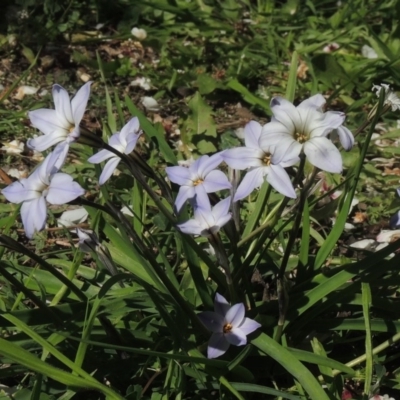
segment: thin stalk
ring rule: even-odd
[[[234,289],[233,282],[231,274],[230,265],[225,249],[218,232],[216,232],[208,237],[210,243],[214,249],[218,260],[220,265],[223,269],[225,273],[227,283],[231,302],[235,302],[236,298],[236,293]]]

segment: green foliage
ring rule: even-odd
[[[15,14],[0,15],[0,34],[17,34],[22,56],[30,66],[0,100],[6,104],[14,89],[33,72],[40,54],[38,44],[70,42],[95,46],[108,42],[98,37],[77,36],[103,21],[113,27],[105,35],[118,42],[129,38],[132,26],[144,27],[149,34],[142,47],[151,46],[160,62],[144,59],[141,67],[124,54],[116,60],[103,60],[104,53],[73,49],[73,61],[100,75],[106,88],[103,98],[92,101],[102,107],[103,139],[122,127],[127,115],[138,116],[145,137],[132,157],[124,157],[119,167],[121,174],[99,189],[95,180],[100,170],[85,161],[93,149],[78,144],[72,151],[82,163],[66,167],[89,192],[82,202],[89,214],[89,225],[99,236],[103,252],[118,272],[111,276],[99,254],[82,255],[69,231],[44,232],[28,242],[17,229],[18,206],[0,203],[0,274],[1,378],[5,391],[16,399],[276,399],[341,399],[346,388],[353,388],[353,398],[366,399],[379,392],[400,389],[396,350],[400,335],[400,313],[397,300],[400,287],[398,241],[377,252],[351,250],[347,245],[375,223],[383,224],[400,206],[393,192],[398,186],[398,128],[393,129],[393,114],[384,114],[385,133],[378,138],[387,146],[374,140],[383,105],[357,138],[357,147],[344,155],[344,176],[323,174],[316,185],[310,165],[290,171],[303,194],[297,202],[282,198],[266,183],[232,211],[238,224],[227,225],[220,237],[226,261],[208,249],[208,240],[183,235],[175,226],[189,217],[186,209],[177,217],[172,204],[178,189],[165,183],[165,165],[176,165],[178,159],[195,157],[242,144],[233,132],[239,117],[234,113],[232,127],[224,128],[225,105],[239,102],[262,120],[270,117],[269,98],[278,94],[296,102],[318,92],[328,96],[329,109],[348,112],[350,127],[361,126],[376,99],[370,91],[372,85],[385,81],[399,88],[399,39],[400,1],[373,2],[299,1],[146,0],[89,1],[22,0],[5,2],[5,9]],[[263,326],[249,336],[246,347],[232,347],[219,359],[207,360],[205,352],[210,335],[197,316],[200,311],[211,311],[216,291],[229,298],[232,303],[244,302],[247,316]],[[150,122],[138,104],[138,95],[120,89],[138,75],[152,79],[151,93],[163,103],[162,115],[175,114],[182,144],[170,137],[167,124]],[[11,112],[0,110],[0,132],[22,132],[20,121],[25,115],[19,110]],[[370,219],[351,233],[345,232],[355,196]],[[372,46],[379,58],[369,59],[360,54],[364,44]],[[15,53],[0,35],[0,50]],[[394,160],[382,174],[381,158]],[[336,42],[338,49],[323,51],[323,47]],[[330,197],[337,189],[344,192],[337,200]],[[228,263],[233,279],[229,282],[224,262]],[[118,211],[124,206],[133,212],[131,216]],[[53,225],[60,208],[53,209]],[[249,117],[236,125],[243,126]]]

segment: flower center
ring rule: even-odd
[[[69,129],[68,128],[69,133],[73,133],[75,129],[75,125],[71,125]]]
[[[271,153],[265,153],[261,161],[262,161],[262,163],[266,166],[272,165],[271,164]]]
[[[232,324],[228,323],[226,323],[223,327],[223,332],[224,334],[229,333],[230,333],[233,327]]]
[[[294,136],[295,140],[302,144],[306,142],[308,139],[307,135],[303,133],[299,132],[296,131]]]
[[[193,180],[193,185],[196,186],[203,183],[204,181],[204,180],[200,178],[198,179],[194,181]]]

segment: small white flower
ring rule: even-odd
[[[391,106],[392,111],[396,111],[396,110],[400,109],[400,98],[390,89],[390,85],[386,84],[382,84],[380,85],[373,85],[372,90],[372,91],[376,91],[376,94],[378,98],[380,97],[380,93],[382,89],[382,87],[385,91],[385,97],[384,104]]]
[[[46,150],[50,147],[57,144],[56,148],[52,154],[56,161],[56,167],[59,169],[64,162],[71,142],[77,140],[80,135],[80,130],[79,126],[85,111],[90,92],[90,88],[91,82],[88,82],[79,89],[74,98],[70,100],[68,93],[64,88],[57,84],[53,85],[52,93],[55,106],[55,110],[49,109],[40,109],[29,112],[29,117],[32,125],[43,133],[44,135],[28,140],[27,144],[31,149],[41,152]],[[49,163],[54,164],[52,159]]]
[[[245,143],[246,147],[239,147],[223,151],[221,155],[225,162],[232,168],[241,170],[248,169],[247,173],[238,187],[233,200],[235,202],[244,198],[250,194],[254,189],[260,187],[265,180],[276,190],[286,196],[292,198],[296,198],[296,194],[289,176],[283,167],[292,166],[298,159],[291,160],[286,157],[286,152],[287,148],[277,145],[268,146],[261,138],[263,128],[257,121],[250,121],[245,127]]]
[[[279,97],[272,98],[271,107],[273,114],[271,122],[264,125],[259,143],[260,147],[265,148],[272,146],[281,147],[286,151],[286,160],[292,159],[294,163],[299,159],[299,156],[303,151],[310,163],[322,170],[339,174],[342,170],[342,159],[339,151],[327,136],[334,131],[339,137],[341,143],[347,151],[351,149],[354,143],[354,138],[351,132],[342,125],[345,119],[345,113],[328,111],[324,113],[322,109],[326,102],[320,93],[300,103],[296,108],[291,102]]]
[[[184,233],[189,234],[205,236],[207,237],[218,232],[231,218],[229,211],[231,200],[230,196],[221,201],[211,208],[210,202],[205,201],[199,207],[198,203],[194,205],[194,218],[178,225],[179,229]]]
[[[112,135],[108,142],[109,145],[118,151],[123,154],[130,154],[134,149],[141,134],[138,117],[134,117],[118,132]],[[109,179],[117,167],[121,159],[116,155],[108,150],[104,149],[88,159],[88,162],[97,164],[108,159],[108,160],[99,178],[99,184],[102,185]]]
[[[135,27],[133,29],[132,27],[131,33],[133,36],[140,40],[145,40],[147,37],[147,33],[144,29]]]
[[[50,153],[45,160],[28,178],[17,181],[6,187],[2,192],[6,199],[12,203],[18,204],[22,203],[21,210],[21,216],[27,238],[32,238],[35,232],[43,229],[46,223],[47,211],[46,201],[54,205],[61,205],[69,202],[84,194],[84,190],[78,183],[74,182],[72,177],[65,173],[60,173],[50,161],[52,160],[52,154]]]
[[[214,304],[214,312],[209,311],[201,312],[198,316],[207,329],[213,332],[208,345],[207,357],[211,359],[223,355],[228,349],[230,345],[241,346],[247,344],[247,336],[262,326],[259,323],[249,318],[245,318],[245,307],[243,303],[240,303],[230,306],[226,299],[221,295],[216,293]]]
[[[367,45],[363,45],[361,51],[362,55],[366,58],[370,59],[374,59],[378,58],[378,55],[375,50],[371,47]]]

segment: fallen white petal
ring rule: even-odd
[[[88,212],[83,208],[78,208],[76,209],[70,210],[63,212],[61,216],[57,220],[57,224],[58,226],[62,226],[69,227],[70,226],[79,224],[84,222],[88,217]]]
[[[25,96],[26,95],[32,95],[36,93],[39,89],[37,88],[36,87],[23,85],[24,86],[20,86],[17,90],[17,94],[13,97],[18,100],[22,100]]]
[[[400,230],[382,230],[378,236],[376,237],[376,241],[380,243],[390,243],[393,239],[398,238],[400,238]]]
[[[24,150],[24,143],[18,140],[14,140],[8,143],[4,143],[4,146],[0,149],[6,152],[8,154],[21,154]]]
[[[141,102],[146,109],[150,111],[158,111],[159,109],[159,105],[157,101],[154,98],[146,96],[144,97],[143,97]]]
[[[364,239],[359,241],[358,241],[351,244],[350,247],[357,249],[370,249],[375,242],[375,240],[371,239]]]
[[[140,40],[142,40],[146,39],[147,35],[147,33],[144,29],[135,27],[133,29],[132,27],[131,33],[133,36]]]

